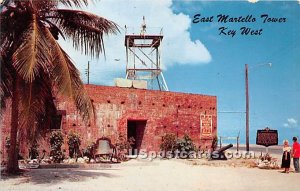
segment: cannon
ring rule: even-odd
[[[220,148],[221,149],[216,150],[211,153],[210,158],[212,160],[227,160],[227,158],[224,153],[224,151],[225,151],[230,148],[234,146],[231,144],[228,145]]]

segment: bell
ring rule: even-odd
[[[99,139],[98,144],[97,150],[95,154],[97,155],[101,155],[110,154],[112,153],[112,147],[111,149],[109,140],[100,140]]]

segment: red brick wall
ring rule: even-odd
[[[110,137],[114,144],[120,132],[127,135],[127,120],[147,120],[146,125],[141,145],[141,149],[153,150],[158,151],[162,136],[166,133],[174,133],[180,138],[186,133],[190,136],[196,145],[204,148],[211,144],[211,139],[201,139],[200,134],[200,114],[212,115],[212,120],[213,134],[217,133],[217,98],[213,96],[172,92],[165,92],[150,90],[145,90],[104,86],[90,85],[85,85],[96,109],[96,124],[89,127],[83,123],[74,106],[71,102],[61,100],[57,105],[59,110],[66,110],[66,114],[63,118],[62,127],[62,131],[65,135],[65,144],[67,134],[71,131],[79,133],[82,139],[82,148],[85,148],[87,144],[96,141],[97,138],[104,136]],[[9,126],[8,119],[4,121],[4,128],[2,128],[2,133],[7,134],[6,130]],[[66,143],[63,148],[67,149]],[[1,150],[3,147],[3,140],[2,145]]]
[[[162,136],[166,133],[174,133],[181,137],[186,133],[189,134],[198,147],[200,145],[210,144],[210,140],[200,140],[200,114],[213,115],[213,129],[215,134],[217,127],[217,120],[216,97],[212,96],[201,95],[170,92],[165,92],[149,90],[142,90],[126,88],[110,87],[106,86],[86,85],[87,89],[96,109],[96,126],[86,127],[77,114],[72,104],[68,102],[60,102],[59,109],[67,111],[66,122],[62,130],[66,133],[71,130],[78,132],[83,136],[83,145],[93,141],[97,138],[103,136],[108,136],[115,142],[119,133],[127,134],[127,120],[147,120],[147,121],[141,148],[149,150],[158,150]]]

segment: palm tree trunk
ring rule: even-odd
[[[10,142],[10,146],[8,155],[8,159],[7,172],[10,174],[17,174],[19,171],[18,160],[17,135],[18,131],[19,111],[19,92],[18,88],[19,82],[19,78],[17,74],[17,76],[13,82],[13,90],[12,101],[11,108],[12,106],[11,115],[11,123]]]

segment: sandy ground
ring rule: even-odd
[[[212,162],[204,160],[195,160],[191,161],[178,159],[166,160],[161,160],[157,159],[150,162],[151,161],[132,160],[128,162],[98,169],[77,168],[69,169],[32,169],[18,177],[12,177],[2,176],[0,183],[0,190],[35,191],[66,190],[90,190],[88,191],[97,190],[109,191],[122,190],[138,191],[169,190],[179,190],[183,191],[187,190],[191,191],[196,190],[254,190],[269,190],[273,191],[280,190],[299,190],[300,177],[300,173],[292,173],[286,174],[280,173],[280,170],[264,170],[256,168],[248,168],[233,160]]]

